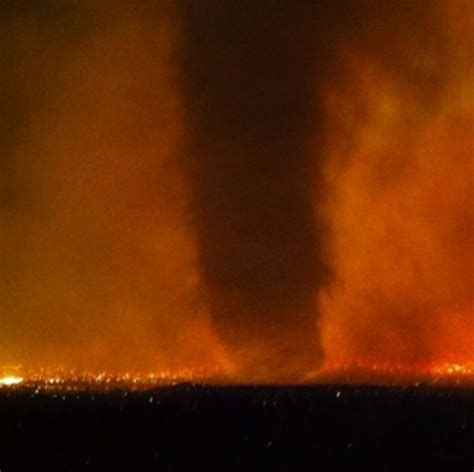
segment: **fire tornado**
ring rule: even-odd
[[[304,8],[276,7],[258,2],[206,2],[198,5],[191,2],[185,16],[185,49],[183,73],[190,116],[189,157],[193,188],[195,219],[199,244],[203,288],[207,295],[217,332],[245,367],[242,374],[264,378],[291,374],[296,375],[322,361],[315,316],[314,293],[325,278],[326,272],[319,250],[323,228],[313,217],[313,186],[321,183],[313,182],[311,141],[313,126],[318,125],[311,96],[313,88],[313,47],[308,29],[300,27],[307,13]]]

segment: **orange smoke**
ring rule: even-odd
[[[2,152],[0,186],[0,376],[38,379],[68,377],[103,379],[105,374],[124,379],[218,378],[230,382],[326,381],[342,370],[349,381],[384,382],[406,374],[433,377],[444,373],[474,378],[474,161],[474,93],[473,89],[474,5],[470,0],[411,2],[385,1],[310,2],[294,9],[289,2],[268,14],[263,1],[242,12],[236,2],[206,1],[208,11],[181,2],[118,2],[111,8],[86,0],[69,7],[54,0],[40,7],[11,3],[0,16],[0,26],[8,42],[0,44],[2,112],[7,131],[0,130]],[[311,167],[316,167],[313,227]],[[275,66],[273,50],[280,49],[279,57],[291,70]],[[308,99],[315,83],[316,107]],[[319,135],[314,157],[311,136]],[[214,300],[213,314],[202,301]]]
[[[344,80],[328,84],[323,93],[329,131],[326,137],[327,166],[326,173],[330,194],[324,211],[332,231],[328,244],[329,259],[333,262],[334,280],[321,297],[324,345],[328,364],[366,364],[386,363],[407,368],[453,362],[461,365],[474,362],[474,230],[473,157],[474,153],[473,32],[473,7],[467,2],[444,2],[445,32],[443,60],[450,54],[447,63],[414,44],[407,59],[421,74],[427,69],[442,82],[438,90],[430,91],[430,83],[425,86],[433,96],[425,100],[419,96],[424,83],[413,84],[391,70],[356,44],[347,44],[342,56]]]
[[[215,364],[220,357],[219,346],[212,333],[206,312],[197,299],[196,252],[189,224],[186,180],[179,164],[184,117],[177,86],[175,52],[180,42],[171,9],[162,2],[160,7],[139,9],[130,4],[110,9],[86,2],[74,9],[37,12],[33,8],[3,23],[10,37],[9,52],[15,58],[11,94],[24,104],[24,110],[17,105],[9,116],[25,115],[26,126],[18,136],[13,135],[4,183],[14,191],[0,208],[2,235],[2,283],[0,287],[2,310],[0,364],[87,369],[125,372],[128,368],[149,371]]]

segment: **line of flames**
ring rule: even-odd
[[[44,369],[28,372],[16,366],[15,371],[4,372],[0,377],[0,388],[23,388],[28,387],[48,391],[56,390],[77,391],[88,389],[102,390],[127,389],[144,389],[162,386],[171,386],[186,382],[198,384],[239,384],[238,378],[220,369],[187,369],[146,373],[140,372],[111,373],[105,372],[81,372],[63,369]],[[384,384],[397,384],[416,385],[421,382],[434,385],[441,384],[467,386],[474,386],[474,363],[445,363],[417,366],[384,363],[380,364],[369,364],[358,362],[351,364],[337,364],[327,365],[320,370],[304,377],[301,383],[315,384],[338,383],[358,383],[379,385]]]

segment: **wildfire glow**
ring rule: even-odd
[[[20,384],[25,380],[21,377],[13,376],[5,376],[7,377],[0,378],[0,385],[5,386],[11,386]]]
[[[235,2],[157,2],[64,2],[51,0],[45,10],[35,2],[6,2],[9,14],[0,15],[0,29],[9,40],[0,44],[1,110],[6,131],[0,133],[0,376],[0,387],[39,387],[44,390],[159,386],[185,381],[215,383],[316,382],[474,384],[474,173],[473,0],[301,2],[275,2],[269,15],[263,2],[250,2],[248,13]]]

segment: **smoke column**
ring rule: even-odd
[[[268,378],[301,373],[319,363],[321,355],[315,318],[314,293],[325,278],[325,270],[318,250],[322,229],[313,216],[313,181],[311,143],[311,133],[317,123],[312,97],[314,70],[312,31],[305,22],[308,10],[287,2],[261,2],[206,1],[188,3],[184,11],[184,60],[183,74],[191,125],[189,148],[196,224],[204,289],[207,294],[217,332],[236,356],[246,375]]]

